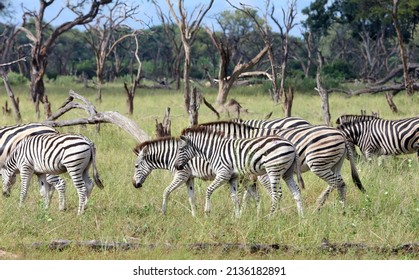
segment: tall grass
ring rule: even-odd
[[[270,204],[268,195],[262,191],[262,214],[257,217],[255,204],[250,203],[240,219],[233,218],[233,207],[227,187],[220,188],[212,196],[212,213],[208,218],[203,215],[204,195],[209,182],[195,180],[198,215],[194,219],[190,213],[185,186],[171,194],[166,217],[161,214],[162,192],[173,178],[168,171],[157,170],[152,172],[141,189],[135,189],[130,182],[134,172],[135,156],[131,149],[137,144],[128,134],[111,124],[103,124],[98,135],[93,126],[61,128],[62,132],[80,133],[93,140],[97,148],[97,158],[98,168],[105,185],[105,190],[94,189],[85,214],[80,217],[76,215],[78,205],[76,192],[68,175],[63,175],[67,183],[67,212],[58,212],[58,195],[54,196],[50,209],[44,210],[37,183],[34,177],[25,205],[20,208],[18,202],[20,183],[19,178],[9,198],[0,198],[0,249],[14,254],[21,259],[279,259],[407,259],[418,258],[417,254],[395,254],[372,250],[349,249],[346,253],[337,254],[319,249],[321,242],[325,239],[332,243],[350,243],[363,244],[375,248],[379,247],[392,248],[404,243],[419,242],[419,215],[418,162],[416,154],[358,163],[358,171],[368,193],[364,194],[357,190],[350,178],[349,164],[345,162],[342,172],[347,186],[347,209],[343,211],[338,201],[336,191],[331,195],[320,212],[315,211],[316,200],[327,184],[309,172],[303,174],[306,188],[302,193],[305,210],[305,218],[298,217],[295,203],[284,183],[280,211],[271,219],[266,218]],[[133,120],[153,138],[155,131],[155,120],[162,120],[166,107],[171,107],[172,134],[177,136],[188,123],[188,118],[183,108],[183,93],[171,90],[139,89],[135,100]],[[394,116],[390,111],[383,95],[366,95],[350,98],[340,95],[332,95],[330,99],[333,120],[343,113],[360,113],[360,109],[379,112],[383,118],[399,118],[418,115],[417,107],[411,105],[419,102],[417,95],[412,98],[400,94],[394,98],[401,112]],[[281,107],[272,102],[267,92],[263,92],[261,86],[233,90],[230,96],[240,102],[250,113],[242,118],[262,118],[272,110],[274,117],[283,117]],[[293,106],[293,115],[302,117],[315,124],[323,123],[320,100],[316,94],[297,94]],[[78,83],[69,85],[52,83],[45,86],[54,111],[65,101],[69,90],[73,89],[95,103],[95,89],[83,89]],[[124,91],[121,84],[110,84],[105,87],[102,103],[96,104],[98,111],[113,111],[126,112]],[[96,240],[103,242],[129,242],[145,245],[136,249],[95,250],[79,246],[74,242]],[[33,106],[27,97],[27,86],[13,88],[15,93],[21,99],[20,106],[24,122],[36,121]],[[253,252],[249,250],[229,249],[215,244],[237,244],[279,244],[289,246],[278,250]],[[34,243],[46,244],[56,239],[64,239],[73,241],[72,245],[62,251],[51,250],[46,246],[35,246]],[[215,115],[202,104],[199,118],[200,122],[217,120]],[[203,89],[205,98],[212,103],[216,99],[215,91]],[[14,116],[2,116],[0,125],[14,124]],[[85,112],[74,110],[68,117],[86,117]],[[212,247],[190,248],[195,244],[212,244]],[[4,94],[0,100],[4,104],[5,98]]]

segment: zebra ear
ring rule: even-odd
[[[148,146],[144,146],[141,151],[142,151],[143,154],[147,154],[148,150]]]
[[[189,143],[189,139],[185,136],[184,135],[180,135],[180,139],[183,143],[184,141],[184,144],[188,144]]]

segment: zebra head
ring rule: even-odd
[[[181,135],[179,139],[178,155],[175,164],[175,168],[178,170],[183,170],[188,161],[194,157],[197,156],[197,152],[192,144],[192,142],[187,136]]]
[[[138,156],[137,157],[135,161],[135,171],[134,175],[132,179],[133,186],[136,188],[141,188],[148,175],[151,173],[152,169],[149,164],[147,155],[148,151],[148,147],[146,146],[138,146],[134,149],[134,153]]]

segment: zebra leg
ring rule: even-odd
[[[66,185],[64,180],[58,176],[56,175],[52,175],[48,174],[46,177],[47,182],[54,187],[52,190],[53,191],[54,189],[57,190],[59,198],[59,210],[61,211],[65,211],[66,209],[66,204],[65,195]],[[52,194],[51,192],[51,196],[52,198]]]
[[[195,199],[194,186],[194,180],[191,176],[187,182],[186,185],[187,183],[188,194],[188,198],[191,209],[192,216],[195,217],[196,215]]]
[[[271,197],[271,201],[270,218],[271,218],[276,210],[277,204],[279,204],[282,197],[282,190],[280,184],[280,175],[282,174],[278,174],[279,172],[274,169],[267,167],[266,170],[269,181],[268,179],[266,183],[263,184],[267,184],[267,182],[269,182],[270,188],[269,187]],[[267,185],[264,187],[268,189],[268,186]]]
[[[86,193],[87,197],[86,202],[87,204],[87,199],[90,198],[94,185],[93,181],[89,175],[89,171],[90,170],[86,169],[85,170],[83,173],[83,180],[85,184],[86,189]]]
[[[40,187],[40,193],[41,195],[44,199],[44,208],[47,209],[49,208],[52,196],[53,190],[52,186],[47,182],[46,178],[46,174],[39,174],[38,176],[38,180]]]
[[[172,180],[171,184],[167,187],[166,188],[163,193],[162,212],[165,215],[167,212],[167,205],[170,193],[179,187],[180,185],[186,181],[184,177],[179,175],[180,174],[176,173],[173,180]],[[193,214],[191,215],[194,215],[194,211]],[[192,184],[193,186],[193,181]]]
[[[27,165],[23,165],[21,169],[21,183],[20,202],[20,207],[22,207],[25,200],[26,200],[27,194],[27,190],[30,184],[30,182],[34,172],[32,168],[33,167],[31,167]]]
[[[68,170],[68,172],[70,176],[77,191],[78,196],[79,200],[78,211],[78,215],[80,215],[84,213],[86,201],[87,201],[87,190],[86,186],[79,169],[75,170]]]
[[[215,190],[223,184],[227,182],[228,180],[223,177],[219,175],[217,175],[215,179],[208,187],[206,192],[205,203],[205,214],[208,215],[209,215],[211,206],[210,199],[211,196],[214,190]]]
[[[283,176],[283,180],[285,181],[295,200],[297,205],[297,210],[300,217],[303,217],[303,207],[301,197],[300,189],[296,183],[293,177],[294,169],[295,165],[294,164]]]
[[[246,188],[243,195],[241,210],[240,210],[242,214],[245,210],[247,205],[248,195],[249,193],[251,196],[255,201],[257,205],[257,216],[259,216],[260,212],[261,203],[260,202],[260,196],[257,187],[255,180],[253,183],[246,187]]]
[[[239,179],[235,176],[234,176],[229,180],[230,188],[230,196],[233,202],[234,206],[235,213],[235,217],[238,218],[240,217],[240,213],[239,198],[237,194],[238,180]]]

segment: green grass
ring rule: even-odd
[[[196,180],[197,217],[193,218],[190,214],[186,188],[182,187],[171,195],[166,216],[161,214],[162,193],[173,177],[166,171],[153,171],[141,189],[135,189],[130,182],[134,172],[135,156],[131,149],[136,145],[135,140],[122,130],[111,124],[103,124],[98,135],[94,126],[63,128],[59,131],[80,133],[90,138],[96,144],[98,169],[105,185],[105,190],[94,189],[85,214],[77,217],[77,194],[68,176],[63,175],[67,182],[67,212],[58,212],[58,197],[55,193],[50,210],[44,210],[37,183],[34,178],[25,205],[20,209],[18,205],[19,179],[12,192],[11,198],[0,198],[0,250],[8,252],[20,259],[418,259],[417,253],[394,253],[376,248],[393,248],[406,243],[419,242],[419,188],[418,161],[415,155],[411,155],[359,163],[358,167],[361,179],[368,193],[364,194],[357,190],[350,178],[349,163],[345,162],[342,172],[347,186],[347,207],[344,214],[339,204],[336,191],[331,195],[320,212],[315,212],[315,201],[327,184],[308,172],[303,174],[306,188],[302,193],[306,216],[302,219],[297,216],[296,206],[287,188],[283,186],[283,197],[280,211],[271,219],[266,218],[270,204],[268,196],[262,191],[262,215],[257,218],[255,205],[251,201],[241,219],[235,219],[232,214],[233,207],[227,187],[220,188],[212,195],[212,213],[208,218],[203,215],[205,187],[210,183]],[[155,133],[155,120],[162,121],[166,107],[171,107],[172,134],[177,136],[188,123],[188,117],[183,108],[183,93],[172,90],[138,89],[135,101],[133,120],[153,138]],[[377,110],[382,118],[399,118],[417,115],[418,95],[411,98],[401,93],[394,100],[399,107],[400,112],[397,116],[392,114],[383,95],[366,95],[348,98],[342,95],[332,95],[330,101],[332,120],[345,113],[359,114],[361,109],[371,112]],[[282,108],[271,101],[268,93],[262,92],[260,87],[249,87],[232,91],[229,98],[234,98],[251,112],[242,118],[262,118],[269,112],[273,111],[273,117],[283,117]],[[297,93],[293,104],[293,115],[302,117],[315,124],[323,123],[320,99],[317,95],[301,95]],[[98,111],[116,111],[126,114],[124,88],[119,84],[109,84],[104,87],[103,102],[96,104]],[[54,111],[63,103],[71,88],[95,103],[95,89],[82,89],[80,84],[68,85],[46,84],[47,92]],[[101,242],[129,242],[145,246],[129,250],[117,249],[97,250],[79,246],[75,242],[97,240]],[[24,122],[36,121],[33,105],[27,98],[27,86],[14,86],[14,92],[20,99],[20,107]],[[321,250],[320,246],[324,237],[331,243],[341,244],[346,243],[366,245],[373,249],[367,250],[349,249],[343,253]],[[249,247],[226,249],[226,244],[280,244],[287,248],[253,252]],[[45,245],[56,239],[65,239],[74,242],[62,251],[50,249]],[[216,120],[215,115],[202,104],[198,121],[203,122]],[[213,104],[216,96],[215,90],[203,89],[205,98]],[[0,125],[15,124],[14,116],[2,116]],[[74,110],[66,118],[87,116],[84,111]],[[199,249],[194,244],[209,244],[213,245]],[[6,97],[2,95],[0,101],[3,105]],[[6,254],[3,258],[14,258]]]

